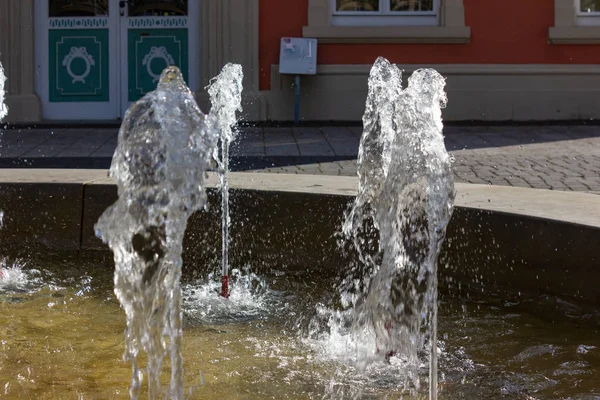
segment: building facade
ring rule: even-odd
[[[588,120],[600,117],[600,0],[164,0],[0,0],[0,60],[7,76],[8,122],[65,121],[119,121],[130,104],[155,87],[158,75],[167,64],[179,65],[204,111],[210,107],[204,88],[226,62],[242,63],[244,70],[244,118],[249,121],[270,120],[292,120],[294,111],[294,76],[278,74],[280,39],[284,37],[305,37],[318,39],[317,74],[301,78],[301,118],[308,120],[360,120],[364,109],[369,69],[379,55],[399,65],[407,76],[418,67],[433,67],[446,77],[449,103],[444,113],[445,120],[519,121],[542,120]]]

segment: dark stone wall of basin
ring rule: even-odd
[[[491,288],[568,297],[587,303],[600,306],[600,230],[595,227],[500,212],[462,207],[457,207],[448,229],[439,264],[441,285],[449,284],[449,280],[460,282],[463,288],[478,291]]]
[[[456,207],[440,257],[440,284],[443,289],[458,289],[471,292],[492,289],[554,295],[572,299],[600,307],[600,257],[600,228],[591,226],[466,207]],[[331,277],[340,276],[352,261],[351,257],[342,255],[336,244],[335,234],[340,228],[344,211],[352,200],[351,196],[318,194],[287,191],[232,190],[231,192],[231,264],[238,267],[250,262],[253,270],[259,272],[277,268],[289,270],[317,269]],[[117,199],[116,186],[109,184],[6,184],[0,184],[0,209],[5,211],[4,229],[0,231],[0,251],[5,255],[42,248],[73,251],[93,251],[106,254],[110,250],[95,236],[93,227],[101,213]],[[189,274],[203,274],[208,270],[218,270],[221,253],[220,199],[217,190],[209,189],[209,210],[194,214],[189,221],[184,244],[184,273]]]
[[[249,190],[232,190],[230,194],[231,236],[229,256],[232,265],[241,266],[250,262],[254,271],[275,266],[289,269],[300,268],[320,268],[327,272],[337,271],[345,262],[336,245],[335,233],[341,225],[344,211],[353,199],[347,196]],[[184,241],[184,265],[188,268],[201,271],[207,268],[217,268],[221,258],[221,201],[219,192],[211,187],[208,191],[207,209],[192,215],[189,220]],[[82,231],[82,249],[105,250],[109,249],[94,235],[93,226],[105,209],[117,199],[115,185],[90,185],[85,192]]]
[[[2,182],[0,186],[0,210],[4,212],[3,226],[0,230],[0,246],[11,251],[22,250],[26,252],[26,248],[42,246],[71,250],[76,250],[80,249],[83,186],[76,183],[10,183]]]

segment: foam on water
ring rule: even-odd
[[[0,259],[0,295],[5,294],[29,294],[34,293],[45,287],[51,290],[58,290],[62,288],[52,283],[45,282],[44,278],[39,270],[31,268],[27,268],[27,263],[19,259],[11,262],[6,258]]]
[[[30,275],[23,269],[24,263],[18,261],[8,265],[7,259],[2,259],[0,262],[0,293],[25,291],[31,287],[31,282]]]
[[[206,280],[188,283],[183,286],[183,301],[182,305],[185,315],[194,320],[201,323],[216,324],[247,321],[262,318],[268,318],[283,302],[283,294],[270,288],[265,278],[260,277],[248,270],[231,269],[231,294],[228,300],[218,295],[222,285],[211,272]]]

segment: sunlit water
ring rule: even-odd
[[[435,400],[437,389],[436,315],[437,311],[437,259],[453,209],[454,191],[450,159],[443,141],[441,110],[446,104],[445,79],[433,69],[418,69],[412,73],[404,90],[401,84],[401,70],[380,56],[372,67],[368,83],[369,88],[363,120],[364,131],[361,138],[358,157],[358,193],[343,225],[344,242],[358,253],[360,262],[348,275],[339,290],[342,304],[347,308],[344,312],[321,309],[333,335],[354,345],[356,367],[368,370],[374,361],[391,358],[391,365],[397,360],[398,373],[418,392],[421,382],[419,370],[430,367],[430,398]]]
[[[39,271],[32,269],[25,269],[26,263],[20,260],[10,262],[5,258],[0,259],[0,294],[23,293],[33,292],[38,290],[44,285],[45,285]]]
[[[184,335],[182,343],[184,396],[191,399],[314,399],[331,398],[396,399],[405,393],[402,378],[397,375],[397,360],[374,362],[364,375],[357,372],[349,360],[356,350],[334,337],[324,327],[316,338],[307,336],[308,323],[316,314],[315,303],[330,303],[331,281],[313,273],[289,275],[281,271],[259,278],[248,265],[232,275],[232,295],[228,301],[216,295],[220,285],[218,278],[183,282]],[[4,277],[0,288],[0,398],[60,398],[109,399],[128,398],[131,365],[122,359],[125,316],[112,290],[111,266],[92,262],[56,262],[29,260],[19,263],[9,261],[6,268],[20,278],[7,290]],[[590,315],[599,316],[598,310],[585,310],[578,305],[552,300],[553,306],[544,308],[542,299],[523,295],[506,298],[497,296],[475,297],[468,300],[445,294],[441,299],[439,320],[440,352],[440,399],[592,399],[600,395],[600,335],[595,324],[590,324]],[[168,385],[171,376],[162,372],[161,383]],[[148,395],[142,387],[141,397]]]
[[[212,80],[208,88],[211,104],[211,114],[216,116],[219,140],[219,146],[215,147],[213,157],[218,166],[219,176],[219,184],[221,191],[222,245],[221,270],[221,278],[222,284],[220,295],[228,298],[230,294],[229,287],[229,230],[231,223],[229,209],[229,183],[228,179],[229,169],[229,153],[230,145],[237,136],[237,119],[236,112],[242,110],[241,106],[243,71],[241,65],[228,63],[223,68],[220,74]]]
[[[5,89],[4,89],[7,78],[4,73],[4,70],[1,63],[0,64],[0,121],[2,121],[6,116],[8,112],[8,108],[5,103]]]
[[[118,200],[103,213],[95,226],[96,233],[113,251],[116,268],[114,278],[115,292],[126,313],[127,321],[125,358],[132,362],[133,370],[130,395],[132,399],[138,398],[142,385],[147,382],[149,399],[161,398],[165,389],[169,398],[182,399],[181,320],[181,288],[182,244],[188,218],[194,212],[203,208],[206,201],[204,181],[217,139],[214,116],[202,114],[178,67],[170,66],[162,72],[157,88],[132,105],[127,111],[120,129],[118,144],[112,160],[110,172],[118,188]],[[170,358],[171,381],[168,390],[161,387],[158,377],[165,365],[164,358],[168,353]],[[142,351],[148,355],[146,363],[139,362]]]

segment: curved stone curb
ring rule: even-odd
[[[461,282],[461,288],[481,290],[481,286],[495,287],[564,296],[600,306],[600,294],[596,282],[600,282],[600,196],[583,193],[457,183],[456,205],[440,260],[440,284],[448,286]],[[275,266],[303,269],[319,269],[328,274],[339,274],[349,263],[349,255],[341,253],[335,239],[345,213],[357,191],[357,179],[353,177],[248,173],[232,173],[230,177],[232,222],[230,259],[237,264],[252,262],[267,269]],[[106,170],[18,170],[0,170],[0,209],[5,213],[4,228],[0,233],[1,251],[42,247],[64,250],[109,250],[95,237],[93,227],[101,214],[117,197],[116,188]],[[216,174],[210,173],[208,210],[194,214],[190,219],[186,232],[184,261],[195,269],[215,267],[220,256],[220,209]]]
[[[514,187],[456,183],[456,206],[466,207],[507,213],[586,225],[600,228],[600,196],[579,192],[570,192]],[[358,182],[356,177],[316,175],[286,174],[270,174],[235,172],[230,174],[231,189],[256,190],[278,192],[290,192],[335,195],[356,196]],[[20,183],[102,185],[113,185],[112,178],[108,177],[108,170],[95,170],[1,169],[0,174],[0,185],[7,183]],[[217,187],[217,175],[214,173],[209,173],[209,187]]]

